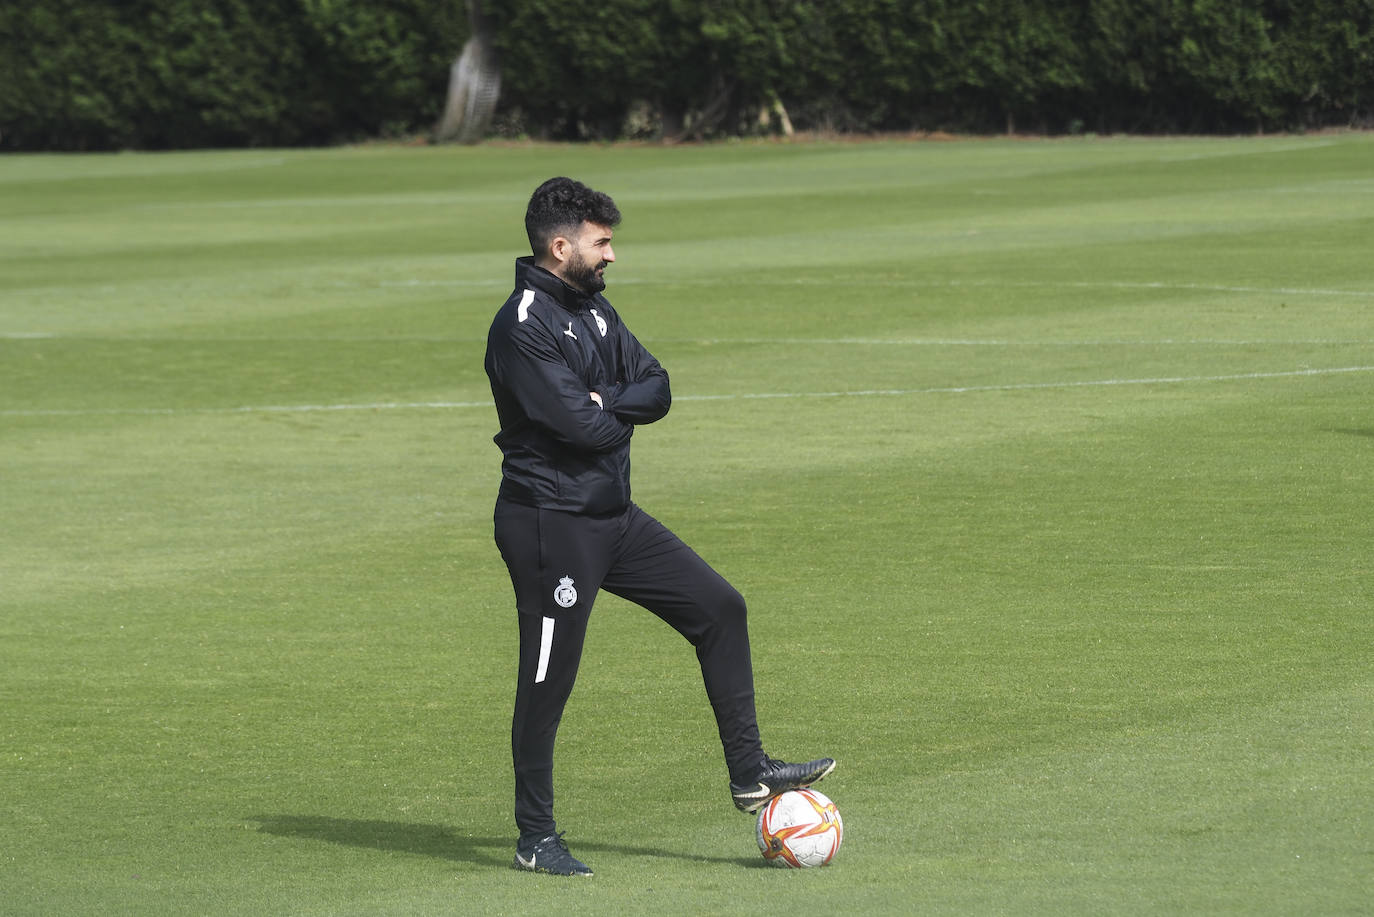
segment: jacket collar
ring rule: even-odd
[[[524,256],[516,259],[515,280],[517,286],[528,286],[550,295],[565,308],[573,312],[586,310],[595,298],[595,294],[587,294],[569,285],[560,278],[545,269],[535,265],[533,256]]]

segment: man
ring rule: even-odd
[[[834,769],[832,758],[790,765],[764,755],[757,726],[745,603],[737,591],[669,530],[630,501],[629,448],[635,425],[656,422],[670,410],[669,375],[626,327],[603,295],[605,268],[616,260],[610,240],[621,215],[610,197],[565,177],[543,183],[528,201],[526,228],[533,254],[516,260],[515,288],[491,324],[485,361],[501,428],[494,440],[503,453],[502,480],[494,514],[495,538],[514,585],[519,625],[519,666],[512,730],[516,822],[520,832],[514,867],[562,875],[591,876],[591,870],[569,853],[553,818],[553,749],[557,728],[574,683],[591,607],[601,588],[646,607],[687,638],[694,647],[717,723],[736,807],[752,813],[776,794],[816,782]]]

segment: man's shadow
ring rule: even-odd
[[[378,820],[347,819],[311,815],[257,815],[247,820],[259,823],[259,832],[277,836],[312,840],[341,845],[416,854],[486,867],[510,867],[513,861],[514,837],[466,837],[448,826]],[[577,851],[604,851],[626,855],[735,865],[766,867],[767,863],[760,857],[713,856],[691,851],[672,851],[664,849],[577,839]]]

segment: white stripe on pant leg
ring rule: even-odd
[[[535,680],[536,685],[545,681],[551,649],[555,619],[548,617],[542,617],[542,632],[538,665]]]

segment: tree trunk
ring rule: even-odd
[[[451,67],[447,101],[444,112],[435,130],[436,139],[441,142],[476,143],[484,137],[499,99],[500,81],[499,61],[493,45],[490,25],[483,13],[481,0],[466,0],[471,32],[471,37]]]

